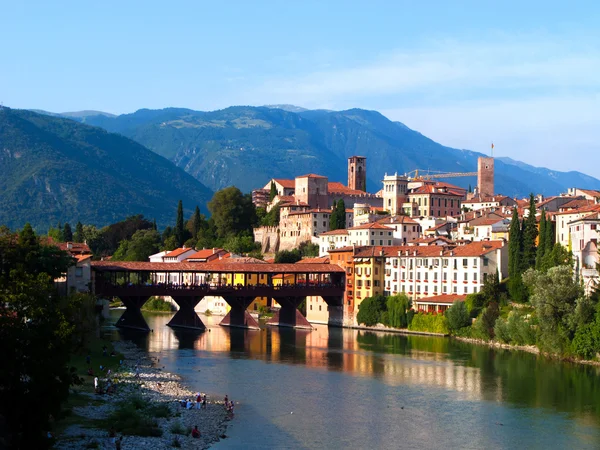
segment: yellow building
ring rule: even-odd
[[[384,247],[378,246],[371,246],[358,249],[356,249],[354,256],[354,264],[355,300],[354,304],[357,311],[361,302],[366,298],[384,293],[384,278],[385,272],[384,259]]]

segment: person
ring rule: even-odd
[[[229,403],[229,410],[228,410],[231,415],[233,415],[234,411],[234,403],[232,399]]]
[[[121,450],[122,446],[123,435],[116,441],[115,445],[115,449],[117,450]]]
[[[109,435],[110,441],[112,444],[116,444],[116,431],[114,427],[115,426],[111,426],[110,430],[109,431]]]
[[[94,380],[94,389],[97,390],[98,388],[98,377],[95,377]]]
[[[200,438],[201,436],[201,434],[199,430],[197,425],[193,427],[192,433],[192,437],[195,438]]]
[[[202,400],[202,409],[206,409],[207,407],[207,398],[206,394],[204,394]]]
[[[189,410],[193,408],[193,404],[190,399],[187,399],[186,408],[187,409]]]
[[[202,398],[199,392],[198,391],[196,398],[196,409],[200,409],[202,400]]]
[[[227,393],[224,399],[224,402],[226,406],[227,406],[227,405],[229,401]]]

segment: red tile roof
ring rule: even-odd
[[[72,255],[81,254],[92,254],[91,250],[88,245],[84,243],[64,242],[60,243],[56,243],[50,238],[48,238],[49,245],[56,245],[61,251],[66,251]]]
[[[345,229],[336,229],[338,230],[334,230],[322,233],[319,236],[339,235],[348,235],[348,231]]]
[[[328,182],[328,192],[331,194],[335,194],[356,195],[363,196],[370,195],[363,191],[357,190],[352,189],[346,186],[339,182]]]
[[[458,300],[459,301],[464,302],[466,298],[466,295],[450,294],[444,294],[428,297],[413,300],[413,303],[435,303],[433,304],[444,303],[451,304]]]
[[[194,251],[194,249],[192,248],[187,248],[183,247],[174,250],[166,254],[163,258],[174,258],[179,256],[185,253],[190,251]]]
[[[282,187],[290,189],[294,189],[295,187],[295,180],[285,179],[273,179],[273,181],[274,181],[282,186]]]
[[[367,223],[347,229],[349,230],[353,230],[372,229],[379,229],[384,230],[391,231],[391,228],[384,226],[377,222],[373,222],[371,223]]]
[[[212,255],[216,258],[220,256],[223,257],[227,252],[226,250],[217,248],[211,248],[209,249],[203,249],[196,252],[188,256],[184,261],[195,260],[200,260],[200,259],[204,260],[209,259]],[[167,254],[166,257],[169,257],[170,254]]]
[[[415,225],[419,223],[407,216],[401,215],[397,215],[395,216],[387,216],[383,218],[376,221],[377,223],[382,224],[391,224],[389,225],[398,224],[408,224]]]
[[[477,241],[458,246],[423,246],[415,245],[393,246],[374,246],[356,247],[355,257],[364,257],[380,256],[382,250],[385,256],[398,256],[398,252],[402,252],[400,256],[404,256],[408,251],[408,256],[427,257],[439,256],[448,257],[454,256],[459,257],[478,257],[501,248],[504,246],[504,241]],[[336,249],[329,252],[339,251],[342,249]]]
[[[327,177],[315,174],[307,174],[305,175],[304,175],[296,177],[297,178],[318,178],[323,179],[327,178]]]
[[[297,264],[329,264],[330,262],[330,258],[326,256],[321,257],[305,258],[297,262]]]
[[[576,199],[564,204],[560,207],[560,210],[573,209],[578,209],[583,208],[594,205],[594,201],[587,199]]]
[[[209,263],[188,263],[184,262],[174,263],[128,262],[98,261],[94,261],[91,266],[98,271],[130,271],[153,272],[204,272],[237,273],[243,272],[250,273],[306,273],[307,268],[302,265],[292,264],[268,264],[258,263],[238,264],[226,261],[222,261]],[[339,272],[344,273],[343,269],[336,265],[326,264],[310,264],[309,273],[324,273]]]

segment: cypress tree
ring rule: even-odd
[[[544,253],[545,256],[551,253],[554,246],[555,240],[555,232],[554,225],[552,221],[546,221],[546,226],[545,233],[546,235],[544,241],[545,246]]]
[[[197,238],[198,233],[200,230],[201,222],[201,218],[200,211],[198,205],[197,205],[193,216],[192,219],[192,228],[193,238]],[[274,186],[273,183],[272,186]]]
[[[273,181],[272,181],[270,185],[270,190],[269,199],[271,203],[273,200],[278,194],[276,187]]]
[[[57,225],[58,234],[58,238],[60,242],[64,242],[63,226],[62,225],[60,221],[59,221]]]
[[[538,245],[536,253],[535,267],[537,270],[541,270],[543,259],[545,255],[546,247],[545,241],[546,237],[546,228],[547,226],[546,213],[544,208],[541,213],[541,216],[539,228],[539,238]]]
[[[62,235],[65,242],[72,242],[73,240],[73,235],[71,227],[69,223],[65,223]]]
[[[526,295],[525,287],[523,284],[521,275],[522,271],[522,263],[521,259],[522,253],[522,232],[519,220],[517,208],[514,208],[509,233],[509,292],[510,296],[514,301],[521,302],[525,301]]]
[[[338,229],[337,224],[338,226],[338,204],[339,203],[334,200],[333,202],[331,215],[330,216],[330,227],[329,227],[331,231],[336,230]]]
[[[184,224],[183,211],[182,200],[179,200],[177,212],[177,216],[175,230],[175,235],[177,242],[178,246],[182,246],[184,242]]]
[[[346,227],[346,212],[345,203],[343,199],[340,199],[337,204],[337,214],[336,218],[337,222],[337,229],[345,229]]]
[[[533,194],[530,194],[529,216],[524,221],[523,233],[522,240],[523,244],[522,261],[522,270],[524,271],[529,268],[535,267],[536,257],[536,240],[538,233],[536,218],[536,211],[535,200]]]
[[[85,238],[84,235],[83,226],[82,224],[79,220],[76,225],[76,230],[74,236],[74,242],[81,243],[83,242]]]
[[[153,224],[152,229],[155,231],[157,231],[157,226],[156,219],[153,219]]]

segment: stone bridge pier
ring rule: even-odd
[[[288,296],[283,296],[279,297],[272,297],[281,307],[279,311],[270,319],[267,322],[268,325],[284,327],[292,327],[297,328],[312,329],[311,325],[298,309],[298,307],[306,297]]]
[[[224,300],[230,305],[230,310],[220,323],[221,326],[238,327],[259,330],[260,328],[258,323],[247,310],[248,306],[254,301],[255,297],[243,296],[237,296],[229,295],[227,296],[223,296]]]
[[[116,323],[116,327],[147,331],[151,331],[141,312],[141,308],[151,296],[142,295],[140,296],[119,296],[119,298],[123,303],[125,305],[126,309],[122,315]]]
[[[168,326],[174,328],[185,328],[199,330],[204,330],[207,328],[195,311],[195,307],[201,300],[204,296],[172,296],[172,299],[176,302],[179,307],[179,309],[167,325]]]

